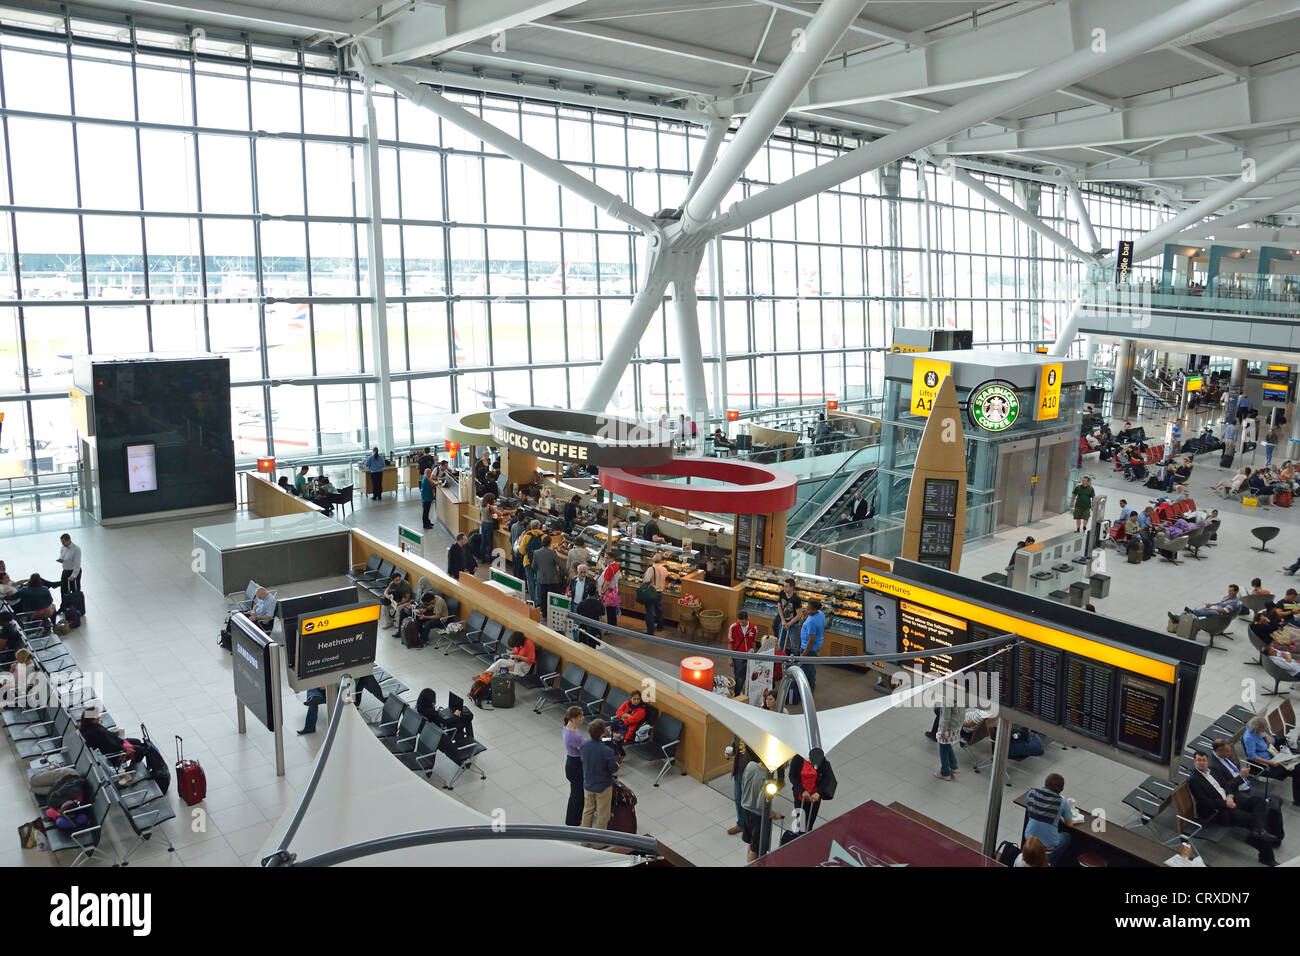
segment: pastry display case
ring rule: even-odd
[[[864,631],[861,587],[849,582],[789,571],[785,569],[754,565],[747,570],[742,608],[767,618],[776,618],[777,602],[784,581],[788,576],[795,580],[796,594],[805,602],[814,598],[819,599],[827,618],[826,633],[832,633],[861,642]]]

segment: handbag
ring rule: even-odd
[[[617,607],[621,605],[621,597],[618,588],[615,586],[607,589],[602,593],[601,598],[602,604],[606,607]]]
[[[659,592],[655,589],[653,585],[647,582],[643,582],[638,588],[636,593],[636,597],[639,603],[643,605],[655,600],[659,597]]]
[[[18,826],[18,833],[21,849],[33,849],[42,844],[37,834],[44,834],[44,822],[41,817]]]

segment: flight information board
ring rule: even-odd
[[[1028,641],[1023,641],[1016,649],[1016,673],[1014,702],[1013,706],[1046,721],[1057,724],[1061,723],[1061,683],[1063,651]]]
[[[1166,729],[1168,721],[1168,702],[1171,688],[1130,674],[1123,674],[1120,679],[1118,725],[1115,743],[1118,747],[1163,761],[1168,758],[1168,739]]]
[[[904,652],[948,648],[969,642],[966,621],[942,613],[907,601],[899,601],[899,612],[900,650]],[[918,663],[923,674],[946,675],[965,665],[965,654],[941,654],[919,659]]]
[[[977,674],[983,675],[984,685],[980,692],[991,702],[995,700],[1000,706],[1009,707],[1014,705],[1015,650],[1010,643],[970,652],[979,661],[974,668]],[[999,636],[999,632],[982,625],[971,624],[971,641],[982,641]]]
[[[1067,653],[1065,668],[1065,726],[1099,740],[1111,743],[1114,733],[1114,702],[1115,668]]]
[[[917,560],[921,563],[950,570],[954,548],[955,524],[954,520],[923,517],[921,523],[919,548]]]

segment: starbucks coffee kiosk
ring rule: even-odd
[[[916,465],[921,434],[928,420],[941,382],[950,376],[955,387],[964,436],[962,442],[948,446],[952,455],[964,454],[966,477],[965,535],[980,535],[1042,519],[1067,510],[1071,471],[1076,464],[1087,362],[1033,353],[969,350],[946,351],[890,354],[885,357],[885,425],[882,431],[882,476],[878,514],[899,514],[905,509],[910,475]]]

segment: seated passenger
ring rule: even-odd
[[[57,586],[57,582],[45,581],[39,573],[33,573],[23,586],[16,591],[16,610],[21,614],[31,614],[35,619],[45,621],[48,630],[49,625],[48,620],[54,616],[56,610],[50,588]]]
[[[380,599],[381,604],[388,609],[388,617],[384,627],[389,628],[395,627],[398,612],[401,607],[411,602],[413,598],[413,591],[401,571],[393,570],[389,583]]]
[[[1049,867],[1047,853],[1041,841],[1037,837],[1031,836],[1025,839],[1020,852],[1012,863],[1013,868],[1025,867],[1044,868]]]
[[[475,678],[467,695],[474,704],[485,709],[492,709],[491,696],[491,679],[497,674],[504,671],[516,677],[526,676],[531,671],[536,659],[535,645],[521,633],[516,632],[509,638],[507,654],[492,663],[487,670]]]
[[[1199,609],[1193,609],[1185,606],[1185,611],[1193,614],[1198,617],[1207,617],[1219,615],[1231,615],[1237,613],[1240,607],[1239,590],[1237,585],[1233,584],[1228,586],[1228,594],[1219,601],[1212,604],[1207,604]]]
[[[613,739],[618,742],[634,740],[637,727],[645,720],[647,711],[639,690],[632,690],[628,700],[619,706],[611,723],[611,731]]]
[[[1046,778],[1043,786],[1031,789],[1025,796],[1027,821],[1024,833],[1026,838],[1035,837],[1041,842],[1052,864],[1059,865],[1070,843],[1071,835],[1059,829],[1060,825],[1071,821],[1071,813],[1068,802],[1061,794],[1064,787],[1064,778],[1061,774],[1051,773]]]

